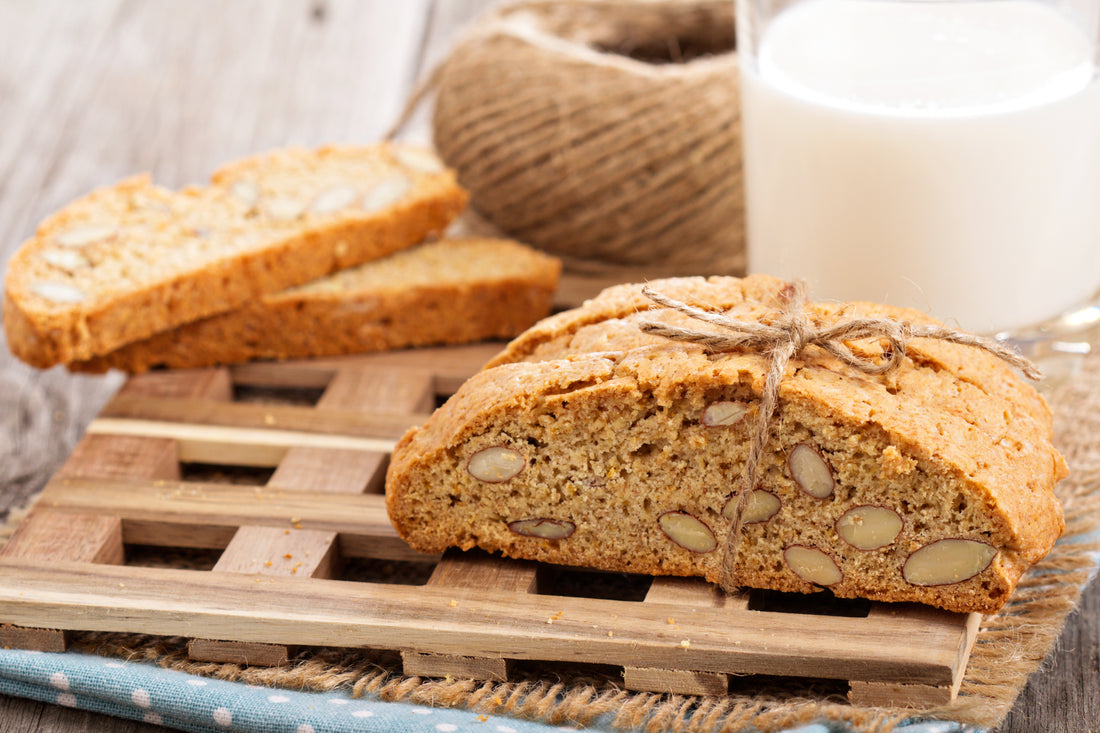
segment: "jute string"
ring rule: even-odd
[[[645,332],[673,340],[700,344],[712,353],[740,351],[764,354],[769,361],[763,392],[752,433],[749,452],[744,468],[722,560],[721,585],[729,593],[736,589],[734,582],[744,514],[750,494],[758,486],[760,469],[778,401],[779,388],[790,360],[812,345],[822,349],[849,366],[866,374],[881,374],[896,369],[905,358],[908,342],[914,338],[936,339],[981,349],[1003,360],[1032,379],[1041,379],[1041,374],[1032,363],[1001,343],[986,338],[936,325],[915,325],[884,318],[852,318],[823,328],[814,324],[807,315],[805,283],[797,282],[782,292],[783,306],[770,321],[742,321],[722,313],[702,309],[668,297],[646,286],[641,292],[653,302],[702,322],[721,327],[723,332],[695,330],[652,321],[641,322],[638,327]],[[879,355],[864,356],[853,352],[846,342],[862,339],[881,339],[889,344]]]
[[[739,274],[744,270],[744,233],[737,56],[733,51],[734,5],[727,0],[525,0],[496,9],[476,21],[411,96],[391,135],[397,133],[429,94],[436,94],[431,133],[437,150],[471,194],[473,208],[508,235],[562,257],[588,271],[608,265],[661,267],[654,275]],[[667,64],[633,57],[660,44],[670,58]],[[691,44],[706,52],[690,57],[679,44]]]

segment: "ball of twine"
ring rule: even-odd
[[[497,10],[478,21],[455,46],[432,80],[436,96],[433,124],[434,144],[471,193],[474,208],[506,233],[564,258],[576,270],[598,270],[602,264],[652,267],[663,274],[741,274],[744,269],[744,231],[737,65],[734,49],[734,3],[724,0],[556,0],[520,2]]]

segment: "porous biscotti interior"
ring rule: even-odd
[[[179,324],[228,309],[258,295],[276,291],[414,244],[427,233],[444,226],[465,204],[465,195],[433,155],[417,148],[392,145],[279,151],[242,160],[217,171],[211,185],[170,192],[139,176],[98,191],[70,204],[46,221],[13,258],[6,282],[7,310],[19,311],[6,319],[13,348],[34,359],[36,349],[57,351],[40,360],[84,358]],[[362,233],[377,235],[381,226],[386,234],[365,242]],[[108,311],[129,306],[140,311],[120,314]]]
[[[480,373],[442,408],[424,429],[407,435],[394,456],[387,487],[391,515],[401,534],[416,548],[439,552],[444,546],[478,547],[536,560],[652,574],[699,575],[719,581],[728,536],[730,501],[738,491],[767,363],[760,355],[706,355],[698,348],[661,341],[638,332],[643,313],[577,328],[544,341],[533,361],[504,365]],[[837,596],[921,602],[959,611],[992,612],[1006,600],[1023,570],[1047,552],[1061,530],[1061,514],[1051,488],[1065,468],[1049,443],[1049,417],[1039,400],[1019,399],[994,387],[996,380],[1012,377],[980,358],[970,372],[946,365],[959,347],[917,346],[899,371],[875,378],[855,373],[828,355],[806,356],[789,371],[780,391],[781,409],[772,425],[758,488],[773,497],[774,514],[744,525],[732,580],[739,585],[806,592],[827,586]],[[906,565],[923,548],[951,549],[922,577],[911,573],[920,563]],[[483,465],[489,460],[507,477],[514,465],[523,468],[506,480],[497,482]],[[705,419],[712,405],[741,405],[727,409],[725,422]],[[828,474],[827,494],[805,474],[822,469]]]
[[[345,294],[398,292],[428,286],[448,286],[455,287],[522,279],[537,287],[555,286],[561,265],[553,258],[512,241],[486,238],[459,238],[427,243],[362,265],[337,272],[327,277],[268,296],[271,300],[302,299],[324,294]]]

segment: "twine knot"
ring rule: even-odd
[[[702,309],[673,299],[645,286],[641,292],[654,303],[685,314],[698,321],[721,327],[722,331],[698,330],[649,321],[642,322],[639,327],[642,331],[674,340],[700,344],[710,353],[738,352],[759,353],[769,359],[769,366],[728,536],[722,561],[721,586],[729,593],[737,588],[732,582],[748,496],[758,486],[760,466],[778,399],[779,386],[790,360],[811,346],[822,349],[848,365],[866,374],[882,374],[897,368],[904,360],[909,341],[914,338],[930,338],[979,348],[1001,359],[1034,380],[1041,379],[1041,374],[1031,362],[997,341],[937,325],[913,325],[890,318],[853,318],[822,327],[810,320],[805,309],[805,284],[798,282],[782,290],[783,307],[775,314],[760,321],[743,321],[721,312]],[[868,354],[853,352],[848,341],[877,339],[889,342],[881,352]]]

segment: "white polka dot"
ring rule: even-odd
[[[500,733],[516,733],[516,729],[508,726],[502,725],[497,725],[496,730]]]
[[[207,685],[207,681],[200,679],[187,680],[187,684],[194,686],[201,687]]]
[[[57,702],[58,705],[69,707],[76,707],[77,702],[74,695],[66,692],[58,695]]]
[[[139,707],[144,708],[150,707],[151,702],[149,693],[146,690],[138,688],[132,692],[131,697],[132,702]]]
[[[326,700],[329,704],[338,705],[345,705],[349,703],[349,701],[345,699],[339,698],[334,698]]]
[[[435,726],[436,730],[440,731],[440,733],[454,733],[454,731],[457,731],[457,725],[452,724],[448,723],[440,723]]]
[[[51,686],[62,691],[68,691],[70,687],[69,681],[64,673],[60,672],[55,672],[50,677],[49,681]]]
[[[226,728],[232,724],[232,713],[227,708],[219,707],[213,711],[213,718],[215,723]]]
[[[149,724],[156,725],[162,725],[163,723],[162,717],[158,713],[152,712],[146,712],[143,717],[143,721]]]
[[[278,704],[279,703],[284,703],[289,701],[288,697],[281,695],[272,695],[267,698],[269,702]]]
[[[352,713],[352,717],[363,718],[373,717],[374,714],[373,711],[367,710],[357,710]]]
[[[104,663],[103,667],[116,669],[121,668],[125,668],[125,663],[114,661],[109,661]]]
[[[414,714],[423,715],[432,715],[431,711],[426,709],[417,708],[410,711]]]
[[[296,728],[296,733],[315,733],[315,730],[312,725],[303,723]]]

